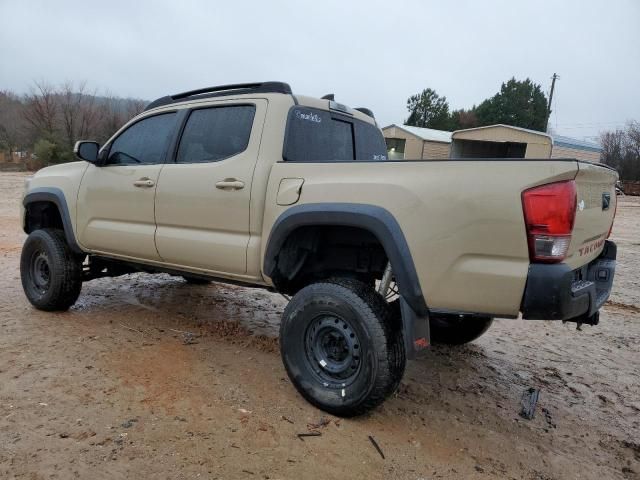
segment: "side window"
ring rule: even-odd
[[[112,144],[109,151],[109,155],[105,163],[107,165],[127,165],[158,164],[164,161],[166,151],[172,135],[174,131],[176,114],[175,112],[153,116],[143,119],[135,123],[118,136]]]
[[[386,147],[382,133],[376,126],[357,119],[317,109],[304,107],[292,107],[289,113],[283,155],[284,161],[309,162],[340,161],[386,161]]]
[[[199,163],[219,161],[242,152],[247,148],[251,132],[255,111],[255,106],[247,105],[228,106],[199,109],[192,111],[186,123],[179,145],[176,159],[176,163]]]
[[[387,152],[387,146],[381,131],[377,126],[359,121],[355,123],[356,130],[355,134],[356,142],[357,160],[384,161],[388,159]]]
[[[327,111],[300,107],[295,107],[290,111],[287,126],[287,131],[283,156],[286,161],[302,161],[311,162],[337,160],[354,160],[354,143],[353,124],[335,117]]]
[[[354,159],[354,140],[353,125],[352,123],[334,119],[332,119],[329,125],[329,137],[331,140],[331,157],[338,159]]]

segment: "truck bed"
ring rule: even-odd
[[[575,179],[577,186],[577,211],[573,236],[565,263],[575,269],[589,262],[601,252],[614,214],[616,172],[609,168],[572,159],[464,159],[412,160],[376,162],[279,162],[272,167],[267,194],[266,205],[277,205],[275,200],[281,180],[285,178],[304,178],[299,204],[334,202],[360,203],[381,206],[396,218],[407,240],[427,305],[433,310],[481,313],[494,316],[513,317],[518,315],[530,263],[521,196],[524,190],[543,184]],[[277,218],[287,207],[277,207],[266,210],[263,226],[263,239]],[[602,210],[602,192],[609,192],[612,203],[607,211]]]

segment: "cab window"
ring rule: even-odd
[[[105,165],[144,165],[164,163],[166,152],[175,128],[176,112],[171,112],[142,119],[129,127],[116,138],[111,145]]]
[[[303,162],[355,161],[383,161],[387,159],[386,152],[386,146],[382,133],[376,126],[349,116],[313,108],[297,106],[290,110],[288,118],[283,153],[284,161]]]
[[[199,163],[216,162],[238,154],[247,149],[256,109],[254,105],[234,105],[227,106],[197,109],[191,112],[185,126],[180,142],[176,158],[176,163]]]

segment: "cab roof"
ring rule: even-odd
[[[333,96],[320,99],[314,97],[294,95],[289,83],[274,81],[262,82],[233,84],[209,87],[174,94],[161,97],[151,102],[145,107],[145,111],[176,104],[219,97],[274,93],[279,94],[292,95],[295,104],[311,108],[316,108],[329,111],[330,110],[345,114],[366,122],[375,124],[372,112],[366,108],[352,109],[333,100]]]

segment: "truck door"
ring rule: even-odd
[[[250,199],[253,174],[257,159],[267,105],[264,98],[238,101],[224,101],[188,112],[174,157],[163,168],[159,179],[155,203],[157,227],[156,244],[159,254],[166,263],[230,275],[243,275],[247,269],[247,249],[250,237],[249,232]]]
[[[159,174],[165,160],[168,146],[175,132],[176,112],[170,112],[146,117],[129,126],[105,147],[108,151],[107,158],[100,166],[90,165],[83,176],[78,195],[77,208],[77,220],[79,241],[82,246],[96,252],[149,260],[159,260],[154,240],[156,226],[154,214],[154,199]]]

